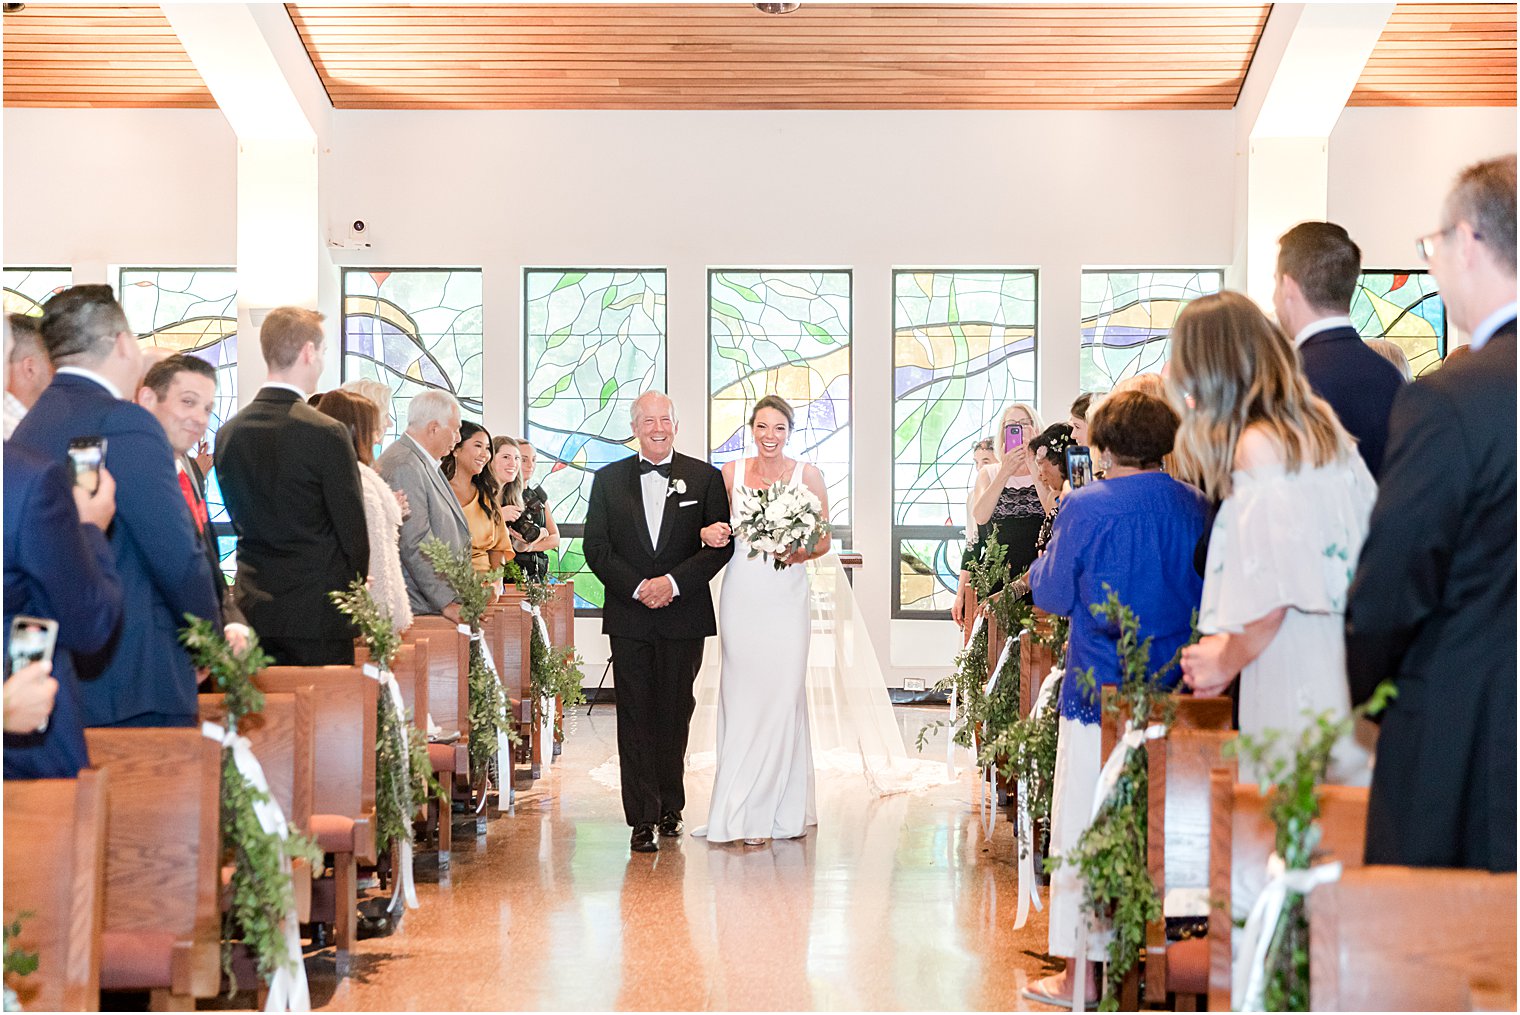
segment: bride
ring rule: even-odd
[[[716,767],[707,827],[693,832],[717,843],[741,840],[757,846],[772,838],[797,838],[816,822],[815,785],[806,688],[811,627],[807,562],[828,553],[830,540],[827,528],[813,552],[800,547],[784,557],[785,567],[778,571],[765,555],[751,556],[742,538],[723,577],[719,613],[722,665],[717,718]],[[825,527],[829,516],[824,477],[815,466],[785,457],[785,448],[795,420],[791,405],[773,394],[759,399],[748,421],[757,456],[726,463],[722,469],[736,524],[756,492],[779,483],[807,487],[820,501]],[[720,548],[733,539],[733,526],[719,522],[701,531],[705,544]]]

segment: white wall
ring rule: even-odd
[[[372,251],[333,251],[339,265],[474,265],[484,268],[487,422],[510,432],[521,426],[521,271],[524,266],[642,265],[668,268],[670,391],[688,409],[680,444],[688,454],[704,454],[706,343],[705,270],[711,266],[854,268],[856,542],[867,558],[856,587],[890,682],[943,672],[956,641],[948,623],[890,622],[890,270],[894,267],[1036,267],[1040,269],[1039,402],[1046,415],[1059,416],[1077,391],[1080,269],[1085,265],[1225,265],[1232,258],[1235,155],[1232,112],[339,112],[321,154],[323,216],[331,228],[362,217],[371,225]],[[104,263],[231,263],[235,246],[235,157],[232,134],[216,111],[60,111],[5,109],[5,262],[76,265],[76,279],[104,278]],[[1481,155],[1514,150],[1514,110],[1355,110],[1346,111],[1331,142],[1330,212],[1362,242],[1370,263],[1412,255],[1412,238],[1436,226],[1434,209],[1455,168]],[[605,653],[587,624],[580,639],[597,678]],[[322,309],[337,321],[336,286],[327,285]]]

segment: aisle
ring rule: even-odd
[[[586,773],[615,751],[615,718],[601,705],[589,719],[582,715],[552,775],[519,792],[517,815],[492,821],[486,838],[474,841],[466,824],[457,825],[451,885],[440,885],[430,865],[419,872],[421,905],[391,938],[359,942],[352,975],[338,986],[312,961],[314,1005],[326,1010],[873,1009],[1023,1010],[1035,1007],[1017,998],[1027,979],[1041,975],[1046,923],[1037,912],[1023,931],[1012,931],[1015,844],[1010,823],[1001,819],[989,844],[979,822],[971,778],[920,795],[873,801],[853,788],[819,789],[820,828],[813,837],[756,848],[720,847],[686,836],[654,855],[631,855],[616,793],[592,781]],[[943,711],[898,708],[901,723],[912,730]],[[693,825],[703,820],[706,789],[698,788],[686,812]]]

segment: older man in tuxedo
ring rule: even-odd
[[[307,395],[316,388],[323,366],[322,314],[293,306],[270,310],[260,329],[260,346],[268,368],[268,380],[246,407],[221,426],[214,455],[222,493],[239,539],[235,602],[278,665],[353,665],[355,628],[328,596],[368,576],[369,548],[357,459],[347,428],[306,404]]]
[[[429,389],[409,401],[406,431],[377,459],[376,470],[392,488],[404,493],[410,512],[401,525],[399,550],[404,580],[414,615],[442,615],[457,624],[460,620],[459,605],[452,590],[421,551],[421,544],[431,538],[440,539],[458,553],[470,553],[469,529],[462,508],[441,471],[440,463],[459,441],[461,414],[459,403],[447,392]]]
[[[1394,681],[1398,694],[1382,721],[1368,817],[1367,863],[1516,870],[1516,160],[1513,155],[1472,166],[1463,172],[1444,203],[1441,228],[1419,240],[1453,321],[1471,336],[1472,354],[1405,387],[1394,404],[1382,482],[1346,611],[1347,661],[1353,701],[1364,701],[1384,678]]]
[[[701,528],[730,518],[730,506],[722,475],[708,463],[674,452],[678,423],[674,402],[661,392],[644,392],[631,408],[631,424],[640,453],[601,468],[593,480],[585,526],[585,558],[606,589],[602,631],[609,636],[617,697],[617,732],[623,803],[634,852],[657,851],[655,833],[672,838],[681,832],[684,803],[684,758],[694,702],[692,690],[702,659],[705,639],[717,633],[709,583],[734,554],[732,542],[719,549],[703,544]]]
[[[1280,237],[1273,305],[1279,322],[1296,344],[1305,375],[1316,394],[1328,401],[1347,430],[1357,441],[1358,449],[1374,479],[1380,475],[1387,437],[1388,421],[1393,402],[1404,382],[1397,369],[1365,343],[1348,316],[1361,270],[1361,252],[1342,226],[1327,222],[1302,222]]]
[[[117,632],[98,653],[76,655],[85,726],[169,726],[197,724],[196,675],[189,657],[177,639],[186,614],[215,621],[219,611],[211,573],[175,475],[173,452],[159,423],[145,409],[127,400],[140,375],[141,355],[137,339],[107,285],[80,285],[54,296],[46,306],[41,332],[57,374],[16,429],[10,443],[61,465],[72,438],[98,437],[106,440],[105,462],[118,482],[110,541],[122,588],[124,616]]]

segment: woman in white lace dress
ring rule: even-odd
[[[372,597],[390,619],[398,635],[410,627],[413,618],[401,570],[399,554],[399,531],[404,515],[404,495],[391,489],[372,467],[374,448],[382,434],[380,408],[369,399],[353,392],[339,389],[324,394],[318,404],[318,410],[347,426],[353,439],[359,468],[370,554],[368,583]]]
[[[1180,316],[1173,331],[1172,380],[1194,403],[1179,432],[1178,456],[1181,467],[1220,507],[1209,541],[1199,624],[1205,637],[1182,655],[1183,676],[1198,694],[1220,693],[1240,673],[1240,727],[1247,734],[1280,729],[1292,740],[1323,711],[1344,717],[1350,710],[1343,632],[1347,593],[1366,534],[1377,487],[1331,406],[1312,393],[1289,340],[1242,293],[1224,292],[1194,300]],[[1370,781],[1370,753],[1353,737],[1336,747],[1329,772],[1330,782],[1363,785]]]

